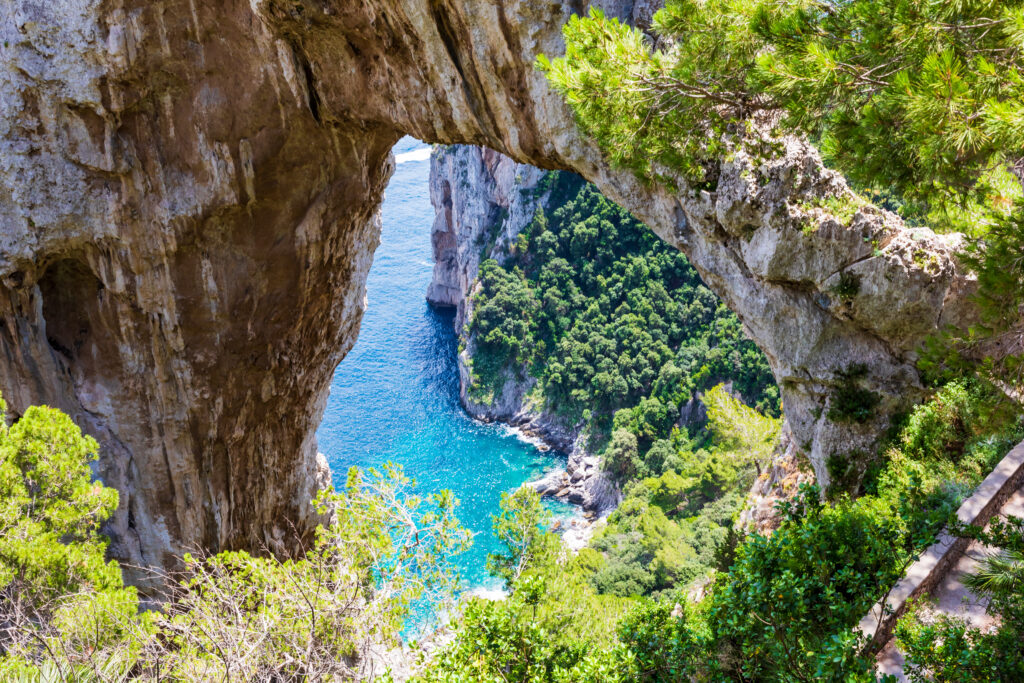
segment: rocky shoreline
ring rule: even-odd
[[[563,500],[580,508],[580,515],[572,520],[568,529],[559,529],[567,546],[574,550],[584,547],[593,533],[595,525],[609,515],[618,505],[622,497],[620,490],[609,474],[601,468],[600,459],[587,451],[583,444],[582,424],[573,425],[535,405],[529,396],[537,381],[533,377],[520,378],[509,372],[502,387],[490,404],[480,403],[469,396],[470,376],[469,369],[474,341],[470,336],[458,358],[460,377],[460,404],[471,417],[486,423],[498,422],[507,425],[523,438],[536,444],[541,451],[552,450],[566,453],[568,460],[565,468],[553,468],[543,478],[525,483],[543,496]]]
[[[541,478],[522,484],[536,490],[542,497],[562,500],[577,507],[577,514],[567,521],[556,521],[551,529],[561,535],[564,543],[570,550],[577,551],[586,546],[599,525],[615,510],[621,500],[622,496],[617,486],[601,468],[599,458],[586,452],[574,442],[567,451],[560,440],[545,428],[548,415],[525,412],[514,416],[511,420],[491,419],[477,415],[463,402],[463,406],[471,417],[485,423],[496,422],[509,426],[520,438],[533,444],[543,452],[552,451],[565,452],[569,455],[566,467],[554,467]]]
[[[580,507],[582,513],[563,534],[569,547],[583,547],[592,532],[593,522],[606,516],[618,505],[622,493],[600,466],[600,458],[587,452],[580,437],[582,425],[567,424],[565,420],[544,410],[530,398],[536,379],[509,371],[502,386],[490,403],[475,401],[469,394],[471,362],[475,343],[464,327],[471,317],[473,289],[481,261],[489,257],[504,262],[520,231],[528,225],[547,195],[540,185],[545,172],[486,149],[466,146],[435,148],[431,161],[430,191],[436,217],[431,231],[435,268],[426,299],[434,305],[456,307],[455,326],[462,344],[458,358],[460,403],[468,415],[483,422],[505,424],[543,450],[553,450],[568,454],[568,466],[551,470],[543,478],[527,483],[544,496],[561,499]]]

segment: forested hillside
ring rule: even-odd
[[[507,516],[532,534],[517,577],[507,580],[514,599],[502,604],[477,603],[466,613],[466,630],[430,676],[449,681],[463,667],[510,669],[525,681],[540,668],[554,666],[568,679],[623,670],[622,680],[805,680],[873,680],[870,660],[852,627],[930,542],[956,508],[1024,432],[1019,409],[985,378],[962,372],[897,425],[878,454],[862,454],[867,463],[835,458],[829,464],[833,484],[824,503],[813,485],[778,510],[778,529],[766,536],[735,526],[748,489],[771,462],[780,432],[777,393],[762,355],[744,339],[736,317],[714,300],[680,253],[667,249],[629,215],[571,176],[550,174],[542,191],[551,190],[549,201],[520,235],[507,262],[483,262],[468,330],[474,340],[472,396],[481,401],[493,400],[511,374],[538,379],[534,392],[543,407],[582,424],[626,495],[591,544],[572,559],[560,556],[556,539],[544,533],[544,514],[526,491],[505,502]],[[907,648],[923,660],[935,661],[943,631],[914,628],[909,620],[900,632]],[[998,607],[1009,622],[966,669],[1005,654],[1015,631],[1014,608]],[[707,410],[707,422],[687,428],[676,423],[680,408],[699,392]],[[515,663],[509,657],[523,647],[547,648],[536,660]],[[603,630],[578,625],[581,613],[603,614]],[[1000,672],[1024,672],[1022,659],[1011,657],[996,665]],[[850,410],[873,409],[851,388]],[[609,610],[631,613],[613,628]],[[537,643],[541,632],[564,634],[553,642]],[[627,655],[615,654],[614,643],[631,645]],[[485,643],[470,640],[480,629],[490,635]],[[719,384],[729,380],[740,401]],[[565,604],[569,590],[577,607]]]
[[[780,409],[778,393],[763,354],[743,335],[738,319],[705,287],[682,253],[665,244],[640,223],[575,175],[551,172],[540,191],[552,191],[549,200],[517,238],[512,257],[500,265],[492,260],[481,264],[478,292],[474,296],[474,313],[468,328],[479,344],[473,359],[474,381],[471,392],[482,399],[501,388],[501,371],[509,367],[538,376],[545,407],[575,420],[583,419],[594,430],[607,432],[616,410],[634,409],[640,437],[651,441],[668,437],[680,407],[700,392],[726,380],[752,406],[777,417]]]
[[[563,416],[585,433],[585,446],[603,455],[603,465],[627,492],[627,499],[594,543],[610,560],[594,553],[596,587],[623,596],[681,587],[707,573],[727,541],[735,517],[757,469],[767,466],[778,435],[779,395],[763,355],[743,334],[739,321],[702,283],[682,253],[666,245],[626,212],[574,175],[550,172],[536,191],[548,199],[518,236],[511,255],[502,265],[492,260],[482,262],[467,332],[473,341],[471,396],[480,401],[494,400],[510,374],[535,377],[539,409]],[[750,431],[759,443],[737,443],[741,421],[761,428]],[[702,403],[699,396],[725,381],[754,411],[719,387]],[[680,411],[690,404],[689,424],[681,424]],[[699,418],[706,402],[712,430]],[[653,496],[661,507],[647,505]]]

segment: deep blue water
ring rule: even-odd
[[[486,554],[497,549],[491,533],[491,516],[497,512],[501,492],[510,491],[554,466],[564,465],[564,461],[516,438],[505,426],[480,424],[467,416],[458,404],[457,340],[453,327],[453,313],[434,310],[424,301],[432,270],[430,232],[433,217],[428,188],[429,163],[426,144],[406,137],[394,147],[398,164],[383,203],[383,235],[367,280],[368,304],[356,345],[336,370],[322,424],[317,432],[320,448],[330,463],[336,482],[342,482],[348,468],[380,465],[388,461],[400,464],[417,482],[420,494],[450,488],[461,503],[457,513],[462,524],[476,534],[472,548],[458,559],[457,565],[468,588],[495,587],[500,583],[486,574]],[[566,505],[558,513],[567,514]]]

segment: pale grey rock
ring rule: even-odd
[[[692,396],[681,408],[679,418],[676,423],[681,427],[695,427],[706,423],[707,417],[707,409],[703,402],[696,396]]]
[[[490,149],[463,145],[435,148],[431,158],[430,195],[435,214],[431,235],[434,260],[434,273],[426,296],[432,304],[457,307],[456,328],[460,329],[469,318],[468,295],[478,273],[481,255],[504,262],[516,237],[532,221],[539,197],[538,184],[545,174],[541,169],[518,163]]]
[[[871,447],[891,414],[924,393],[914,364],[917,344],[937,324],[969,320],[971,283],[956,266],[949,243],[924,231],[908,232],[895,216],[869,208],[849,227],[796,215],[842,181],[825,169],[813,147],[787,139],[780,159],[758,165],[737,150],[713,192],[650,186],[608,166],[598,149],[577,132],[572,114],[534,66],[536,55],[562,52],[561,25],[587,3],[523,0],[454,3],[435,0],[161,0],[6,0],[0,30],[0,382],[15,416],[36,402],[61,407],[101,442],[97,474],[121,492],[119,508],[109,526],[114,557],[136,564],[173,565],[175,556],[190,547],[289,551],[318,521],[309,503],[316,487],[316,433],[333,371],[356,339],[365,300],[365,278],[380,234],[379,203],[393,164],[389,150],[404,133],[433,143],[486,145],[521,163],[578,171],[687,254],[704,279],[736,312],[769,359],[780,385],[790,428],[824,484],[829,455]],[[825,418],[841,370],[854,363],[868,368],[862,384],[882,396],[877,416],[866,425],[835,424]],[[854,267],[863,287],[849,302],[832,296],[830,277]],[[880,254],[851,248],[871,234]]]

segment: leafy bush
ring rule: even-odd
[[[351,468],[343,492],[322,492],[315,502],[320,513],[333,516],[331,524],[318,528],[316,542],[300,560],[282,560],[272,557],[254,557],[244,552],[226,552],[210,557],[185,557],[184,579],[168,591],[158,623],[157,637],[148,642],[140,666],[158,669],[177,680],[209,680],[236,677],[242,680],[349,680],[365,677],[374,665],[373,648],[394,647],[415,602],[424,599],[444,606],[459,582],[449,563],[451,556],[465,548],[470,538],[454,516],[455,501],[447,490],[422,499],[409,491],[415,484],[396,467],[388,464],[383,471],[369,470],[367,476]]]
[[[505,579],[510,595],[502,601],[469,597],[462,605],[451,643],[442,648],[416,680],[427,681],[583,681],[587,680],[628,681],[633,680],[616,647],[615,630],[619,616],[625,611],[625,602],[614,597],[597,595],[584,577],[588,566],[601,559],[585,552],[576,559],[564,551],[558,537],[540,527],[546,518],[537,495],[532,489],[522,489],[502,498],[502,513],[494,518],[494,531],[509,551],[501,562],[492,564],[495,575]]]
[[[906,518],[920,520],[927,517],[930,521],[922,527],[933,529],[941,525],[1009,450],[1024,437],[1024,423],[1016,406],[991,384],[978,380],[963,380],[947,384],[928,401],[916,407],[885,449],[864,483],[864,490],[889,500]]]
[[[253,556],[243,552],[227,552],[209,557],[186,556],[174,576],[153,574],[154,582],[166,586],[156,597],[161,611],[140,612],[135,588],[123,586],[120,566],[104,559],[107,543],[98,530],[117,505],[117,493],[92,479],[89,463],[97,458],[97,442],[79,431],[68,416],[52,408],[34,406],[8,429],[0,420],[0,626],[0,678],[7,680],[220,680],[315,680],[362,675],[371,664],[368,647],[394,644],[416,599],[449,599],[457,581],[448,561],[468,543],[468,535],[453,516],[456,502],[447,491],[424,499],[409,493],[413,484],[394,466],[366,477],[351,469],[343,493],[322,493],[315,503],[333,522],[318,529],[315,543],[300,560]]]
[[[539,494],[531,488],[523,487],[511,494],[503,492],[500,502],[500,514],[491,517],[495,535],[504,547],[505,552],[489,554],[487,561],[488,572],[503,579],[507,588],[513,586],[525,570],[552,552],[550,545],[553,538],[546,530],[550,522],[550,512],[542,505]]]
[[[992,633],[986,633],[968,626],[964,620],[942,615],[929,623],[919,621],[920,611],[914,610],[901,618],[896,630],[898,641],[907,661],[906,670],[909,680],[919,683],[931,682],[942,683],[973,683],[977,681],[988,681],[994,683],[1007,683],[1024,680],[1024,658],[1021,654],[1021,644],[1024,633],[1015,629],[1001,628]]]
[[[664,603],[642,603],[634,607],[619,624],[619,637],[626,648],[636,673],[636,681],[656,683],[692,680],[698,673],[715,666],[713,659],[698,663],[697,654],[706,651],[707,646],[689,626],[686,613],[680,608],[675,614],[673,608]]]
[[[843,501],[833,506],[820,503],[817,488],[805,486],[800,497],[784,507],[785,515],[779,528],[769,536],[753,535],[738,549],[734,565],[714,584],[706,615],[716,643],[729,655],[730,667],[746,679],[782,681],[836,679],[862,672],[868,681],[870,665],[858,658],[858,643],[849,631],[876,601],[878,595],[899,578],[912,557],[913,546],[902,519],[882,501],[866,497],[853,502]]]
[[[986,631],[971,627],[963,619],[943,615],[925,620],[926,606],[920,605],[899,620],[896,630],[897,640],[907,656],[909,677],[913,681],[965,682],[982,680],[1006,682],[1024,680],[1024,650],[1020,647],[1024,639],[1024,520],[1012,517],[1005,521],[996,518],[988,531],[974,526],[957,529],[960,534],[999,549],[996,553],[985,558],[973,574],[966,575],[964,581],[976,595],[987,599],[986,611],[998,625]]]
[[[62,677],[89,673],[91,652],[104,652],[112,674],[125,672],[136,647],[124,643],[137,630],[146,633],[149,621],[135,623],[138,601],[135,589],[123,585],[120,566],[104,559],[108,542],[98,531],[117,507],[117,492],[92,479],[89,463],[99,457],[96,440],[83,434],[65,413],[45,406],[31,406],[11,428],[4,426],[6,404],[0,398],[0,625],[0,677],[39,676],[42,666]]]
[[[425,682],[502,681],[529,683],[536,681],[568,682],[573,681],[630,681],[629,677],[610,652],[593,649],[590,643],[566,636],[582,615],[566,614],[557,619],[534,619],[529,617],[532,607],[520,597],[514,596],[506,601],[472,600],[465,606],[454,642],[442,650],[416,680]],[[527,591],[522,589],[516,595],[523,596]]]

